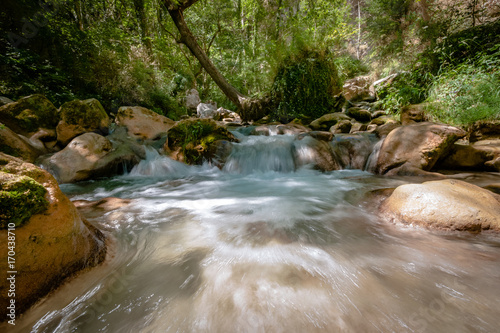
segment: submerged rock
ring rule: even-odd
[[[146,108],[137,106],[132,107],[128,106],[119,108],[115,121],[117,125],[127,128],[128,135],[137,139],[150,140],[159,138],[162,134],[166,134],[168,130],[175,125],[176,122],[164,116],[158,114]]]
[[[99,101],[95,99],[88,99],[86,100],[76,100],[69,102],[63,104],[59,110],[60,120],[56,128],[57,134],[57,140],[64,148],[71,140],[77,136],[87,132],[97,132],[106,135],[110,124],[110,120],[104,109]]]
[[[0,252],[8,254],[8,236],[15,234],[15,242],[16,300],[16,315],[21,314],[52,290],[58,287],[65,279],[86,268],[95,266],[104,260],[106,249],[104,235],[92,225],[82,219],[72,203],[61,191],[55,179],[47,172],[33,165],[16,158],[0,153],[0,163],[2,167],[0,173],[0,193],[1,219],[8,218],[0,223],[0,235],[5,241],[0,242]],[[6,319],[9,298],[3,296],[0,300],[0,314]],[[0,282],[0,293],[7,296],[10,285],[8,280],[4,278]],[[7,260],[1,260],[0,269],[4,272],[11,271]],[[11,200],[18,200],[21,202],[13,204]],[[13,229],[9,235],[7,227]]]
[[[419,170],[426,171],[430,171],[439,159],[447,154],[450,150],[454,142],[466,135],[465,131],[452,126],[429,123],[420,123],[411,125],[399,127],[390,132],[385,139],[381,147],[376,166],[375,171],[380,174],[420,174]]]
[[[384,201],[380,207],[381,214],[392,221],[407,224],[418,225],[436,229],[459,230],[478,232],[485,230],[491,230],[500,231],[500,203],[498,198],[491,192],[474,185],[458,180],[427,181],[422,184],[408,184],[397,187],[389,198]]]
[[[53,104],[45,97],[39,94],[32,95],[22,98],[16,102],[7,104],[0,107],[0,121],[16,133],[28,136],[38,131],[40,128],[55,129],[59,121],[57,110]]]

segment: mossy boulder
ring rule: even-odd
[[[59,121],[59,116],[56,108],[45,96],[38,94],[25,97],[13,103],[10,103],[0,107],[0,121],[15,132],[27,136],[38,131],[41,128],[55,129]]]
[[[15,239],[16,301],[16,315],[19,315],[61,284],[67,278],[84,269],[95,266],[104,260],[106,253],[105,235],[82,218],[73,204],[62,192],[53,176],[46,171],[12,156],[0,153],[0,182],[2,186],[0,197],[2,224],[7,223],[8,229],[0,228],[0,253],[7,254],[9,250],[7,240],[14,235]],[[0,297],[0,316],[6,318],[9,299],[5,297]],[[2,279],[0,283],[0,294],[7,295],[10,285],[8,280]],[[0,263],[0,271],[5,272],[13,269],[3,259]]]
[[[209,119],[188,119],[179,122],[167,132],[167,141],[164,147],[165,151],[173,158],[179,161],[189,164],[201,164],[204,159],[211,160],[210,152],[212,151],[211,147],[216,141],[223,140],[233,142],[237,141],[233,134],[223,127],[218,126],[217,123]]]
[[[48,202],[44,197],[47,191],[43,186],[30,177],[21,175],[15,175],[0,171],[0,229],[4,229],[8,227],[9,222],[14,223],[16,227],[23,225],[31,216],[45,211],[48,207]]]
[[[95,132],[104,134],[108,134],[108,128],[110,124],[110,120],[103,107],[99,101],[95,99],[88,99],[86,100],[75,100],[63,104],[59,110],[60,121],[57,126],[57,139],[59,143],[65,146],[74,138],[79,135],[89,132]]]

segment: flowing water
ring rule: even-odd
[[[306,166],[297,169],[292,138],[285,136],[269,137],[248,137],[235,146],[224,170],[203,166],[186,166],[150,151],[147,160],[136,166],[130,174],[110,179],[61,186],[72,200],[96,200],[107,197],[131,199],[131,204],[90,219],[113,239],[108,259],[103,265],[79,276],[65,285],[19,319],[14,331],[23,332],[348,332],[498,332],[500,325],[500,236],[445,233],[387,224],[374,215],[372,204],[363,204],[365,195],[370,190],[397,186],[410,180],[378,177],[360,170],[345,170],[321,173]]]

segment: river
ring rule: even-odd
[[[495,235],[435,231],[389,224],[376,217],[374,204],[364,199],[371,190],[398,186],[416,179],[381,177],[359,170],[320,172],[306,166],[296,168],[288,148],[292,140],[286,136],[250,137],[237,145],[223,171],[211,166],[186,166],[149,150],[148,158],[126,175],[103,180],[61,185],[62,190],[73,200],[97,200],[108,197],[131,199],[130,204],[109,212],[92,215],[89,220],[104,230],[111,240],[107,259],[104,264],[71,280],[20,318],[12,332],[361,332],[498,332],[500,321],[500,237]]]

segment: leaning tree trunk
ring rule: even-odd
[[[168,11],[181,36],[178,42],[185,44],[196,58],[229,100],[235,104],[243,120],[253,120],[262,118],[266,113],[265,103],[261,100],[252,99],[243,95],[234,87],[230,84],[214,65],[205,52],[200,46],[184,20],[183,11],[199,0],[192,0],[176,1],[181,4],[177,4],[172,0],[165,0]]]

